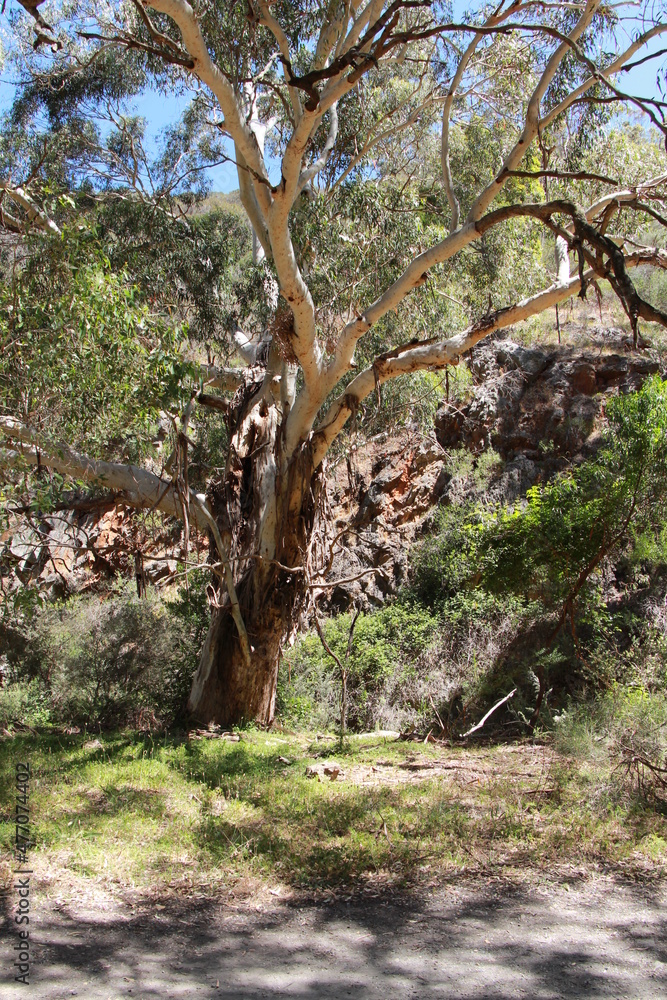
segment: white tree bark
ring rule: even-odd
[[[5,181],[0,181],[0,191],[4,192],[5,196],[12,200],[26,212],[29,222],[41,231],[55,235],[61,235],[59,227],[48,216],[34,201],[26,191],[20,186],[14,186]],[[24,231],[26,227],[17,219],[12,216],[12,221],[18,230]]]
[[[459,334],[445,341],[415,346],[408,345],[394,357],[383,361],[377,361],[373,367],[365,370],[353,379],[344,392],[331,406],[320,424],[313,433],[313,454],[317,465],[323,460],[329,448],[359,404],[374,391],[377,385],[399,376],[425,370],[436,370],[458,364],[460,357],[495,330],[512,326],[559,304],[579,292],[581,285],[580,277],[570,278],[569,260],[566,241],[561,237],[557,237],[558,279],[552,286],[509,307],[500,310]],[[667,252],[656,248],[646,248],[625,257],[627,268],[652,265],[667,270]],[[589,281],[595,276],[591,269],[584,272],[584,280]]]

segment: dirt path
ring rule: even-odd
[[[427,890],[425,898],[379,898],[297,906],[284,903],[229,905],[215,903],[154,905],[141,913],[113,907],[106,911],[42,909],[36,916],[30,989],[11,983],[3,998],[28,997],[51,1000],[75,996],[95,1000],[203,997],[242,998],[278,997],[312,1000],[354,997],[360,1000],[471,998],[609,998],[635,1000],[659,1000],[667,995],[667,886],[639,885],[598,878],[578,885],[510,886],[500,880],[484,879]],[[13,935],[5,924],[2,947],[4,973],[8,972]]]

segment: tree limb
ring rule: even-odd
[[[610,63],[610,65],[599,71],[599,76],[604,79],[624,69],[629,59],[653,38],[667,31],[667,24],[659,24],[637,38],[623,53]],[[554,108],[539,120],[540,131],[546,129],[549,125],[598,82],[598,76],[592,76],[566,97]]]
[[[408,344],[376,359],[372,367],[365,370],[355,377],[344,392],[332,403],[323,419],[313,432],[311,444],[316,467],[320,464],[332,443],[364,399],[376,390],[377,385],[401,375],[424,370],[435,370],[458,364],[460,357],[495,330],[513,325],[556,305],[577,293],[581,287],[581,275],[569,279],[569,263],[566,255],[563,261],[562,250],[559,262],[559,281],[548,288],[515,304],[498,310],[484,317],[461,333],[445,341]],[[646,248],[624,257],[624,266],[628,268],[643,265],[654,265],[667,270],[667,252],[656,248]],[[589,281],[595,272],[592,268],[583,274],[584,282]]]
[[[30,221],[44,232],[48,232],[54,235],[61,235],[60,229],[35,203],[25,190],[19,186],[14,186],[5,181],[0,181],[0,190],[6,196],[10,198],[22,207],[27,214]],[[17,221],[10,217],[13,223]]]
[[[261,208],[266,211],[270,201],[268,175],[255,136],[244,118],[234,89],[211,58],[194,9],[186,0],[148,0],[148,6],[170,17],[178,27],[184,43],[194,62],[193,72],[208,86],[218,100],[225,119],[225,126],[255,179],[260,182],[254,186]]]
[[[141,509],[156,509],[182,521],[182,510],[179,496],[171,481],[156,475],[141,467],[92,459],[77,452],[62,442],[50,443],[30,428],[12,417],[0,416],[0,435],[14,446],[0,455],[0,464],[18,466],[22,464],[47,466],[66,476],[99,485],[120,495],[120,499],[129,506]],[[207,526],[206,520],[199,517],[196,522],[198,528],[203,531]]]
[[[480,219],[497,195],[504,184],[507,172],[517,168],[537,135],[540,127],[540,104],[549,86],[554,78],[563,59],[570,50],[570,43],[577,42],[593,18],[601,4],[601,0],[587,0],[584,10],[572,31],[568,35],[568,41],[561,43],[548,61],[528,104],[524,127],[518,140],[507,155],[500,170],[494,179],[476,198],[467,216],[467,222],[474,222]]]

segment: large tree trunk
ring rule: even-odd
[[[284,457],[284,426],[291,398],[282,380],[288,381],[290,366],[272,356],[263,380],[248,386],[243,398],[230,415],[230,454],[224,478],[209,489],[209,503],[231,558],[238,599],[251,651],[249,662],[244,655],[226,593],[220,591],[187,707],[194,718],[206,724],[214,722],[224,726],[254,720],[267,725],[273,720],[278,667],[282,646],[300,616],[307,593],[306,568],[311,557],[311,545],[323,495],[321,475],[314,472],[312,456],[306,444],[287,462]]]
[[[251,646],[250,663],[246,663],[241,651],[235,624],[227,608],[215,609],[189,700],[189,709],[197,720],[206,724],[213,722],[226,726],[253,720],[265,725],[272,723],[275,707],[275,698],[281,647],[292,627],[301,607],[299,588],[277,581],[267,589],[265,605],[256,619],[250,620],[247,611],[244,616]]]

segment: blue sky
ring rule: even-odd
[[[146,91],[133,102],[132,112],[142,116],[147,120],[148,146],[150,151],[156,151],[163,128],[179,119],[189,100],[188,95],[166,97],[152,91]],[[617,84],[621,89],[642,97],[663,97],[659,94],[656,82],[656,70],[665,62],[663,57],[655,62],[651,62],[617,77]],[[230,164],[224,164],[209,170],[209,176],[213,190],[227,192],[235,189],[238,185],[235,167]],[[14,87],[7,71],[0,78],[0,113],[11,105],[14,93]],[[454,18],[459,19],[470,4],[462,0],[454,0]],[[656,52],[662,47],[667,45],[664,40],[656,39],[649,46],[649,51]],[[629,42],[629,38],[623,38],[620,43],[626,46]]]

